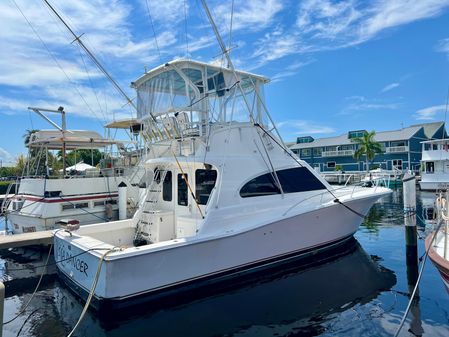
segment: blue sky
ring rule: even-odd
[[[375,0],[371,1],[287,0],[235,0],[231,44],[233,61],[240,68],[270,77],[272,81],[265,89],[267,104],[285,140],[289,141],[303,135],[322,137],[340,134],[352,129],[387,130],[418,123],[444,120],[449,81],[449,0]],[[28,106],[54,108],[63,105],[68,114],[68,126],[73,129],[94,129],[101,133],[103,122],[131,116],[133,112],[77,46],[71,43],[73,39],[40,0],[5,0],[0,3],[0,161],[13,163],[17,155],[25,152],[22,136],[27,129],[50,128],[44,121],[26,110]],[[220,60],[220,51],[199,0],[83,0],[75,1],[49,0],[78,34],[84,33],[83,40],[131,97],[135,96],[128,84],[148,69],[176,58],[186,57],[209,62]],[[207,0],[226,43],[229,43],[231,1]]]

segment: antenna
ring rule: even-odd
[[[136,111],[138,109],[132,101],[118,84],[106,70],[94,55],[90,51],[85,45],[81,39],[82,34],[78,36],[71,28],[63,19],[47,0],[43,0],[44,2],[49,8],[57,17],[74,37],[72,44],[75,40],[82,48],[95,64],[104,75],[110,80],[113,85],[117,90]]]
[[[261,126],[260,124],[256,123],[249,103],[236,72],[235,68],[229,54],[230,50],[231,49],[227,49],[223,40],[216,25],[206,2],[206,0],[200,0],[203,6],[210,23],[216,36],[219,45],[228,62],[228,67],[232,72],[237,82],[236,83],[237,86],[242,95],[245,104],[248,110],[250,119],[253,124]],[[273,125],[273,127],[277,134],[284,150],[286,147],[281,136],[264,103],[260,97],[256,89],[256,95],[259,101],[263,107],[268,117]]]

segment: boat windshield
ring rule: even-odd
[[[161,124],[171,129],[176,128],[176,134],[187,130],[197,129],[200,134],[203,126],[209,122],[250,121],[248,110],[250,110],[255,119],[262,123],[262,111],[264,107],[263,96],[263,86],[268,80],[260,76],[242,72],[237,72],[237,79],[233,72],[226,68],[199,62],[185,61],[176,61],[158,68],[144,75],[133,84],[137,91],[138,118],[143,121],[151,120]],[[243,90],[244,95],[240,92],[239,84]]]

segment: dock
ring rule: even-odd
[[[27,233],[22,234],[6,235],[0,235],[0,249],[5,249],[21,247],[36,245],[48,245],[53,243],[53,230],[46,230],[48,231],[43,231]]]

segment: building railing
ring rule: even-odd
[[[338,150],[336,151],[323,151],[322,153],[322,157],[329,157],[346,156],[353,156],[355,152],[355,150]]]
[[[409,151],[409,147],[407,146],[392,146],[394,147],[389,147],[385,148],[385,152],[388,153],[396,153],[407,152]]]

